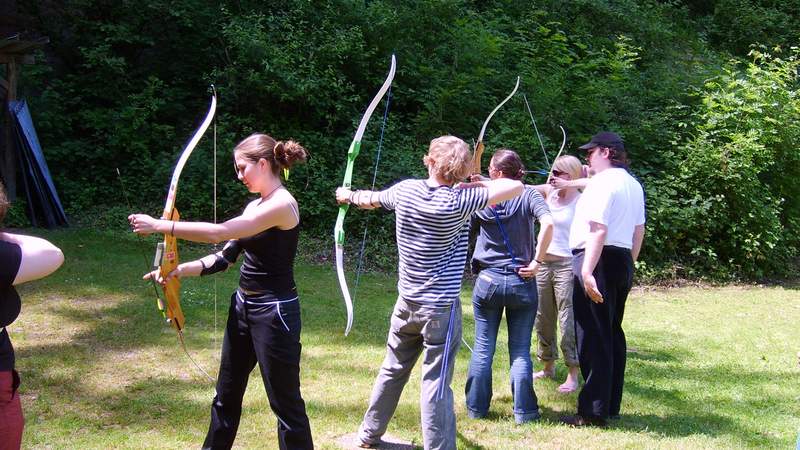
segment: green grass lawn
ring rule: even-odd
[[[543,413],[540,423],[514,425],[509,387],[506,334],[501,332],[494,368],[495,394],[488,420],[470,420],[466,414],[463,391],[470,354],[464,347],[457,356],[454,383],[460,448],[794,448],[800,426],[800,381],[797,357],[800,345],[800,290],[780,287],[732,286],[714,288],[634,289],[627,303],[625,323],[629,352],[621,419],[608,429],[571,429],[556,423],[559,415],[573,412],[577,396],[557,394],[556,388],[565,375],[563,366],[558,367],[559,381],[537,381],[535,386]],[[24,448],[199,448],[207,428],[213,386],[193,366],[182,351],[173,330],[163,322],[155,306],[153,288],[139,279],[152,255],[154,240],[140,241],[127,234],[71,230],[42,234],[61,247],[67,257],[64,266],[51,277],[22,287],[23,314],[9,328],[16,351],[26,423]],[[302,386],[317,448],[334,448],[338,436],[355,432],[366,407],[374,377],[382,360],[389,315],[396,295],[394,276],[363,275],[356,299],[355,327],[349,337],[344,338],[345,313],[332,265],[297,264],[296,272],[303,312]],[[190,352],[205,369],[215,376],[222,330],[237,274],[233,271],[219,276],[184,281],[182,303],[186,316],[186,340]],[[238,448],[277,448],[274,416],[270,410],[258,372],[254,370],[236,443]],[[421,443],[419,423],[419,371],[414,371],[388,432],[415,443]],[[471,343],[474,331],[469,282],[462,293],[465,338]],[[201,254],[202,248],[192,247],[182,259]],[[215,291],[218,304],[215,318]]]

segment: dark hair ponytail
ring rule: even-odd
[[[246,138],[237,145],[234,149],[234,154],[238,153],[250,161],[256,162],[262,158],[269,162],[272,172],[277,176],[282,169],[289,169],[295,164],[299,162],[304,162],[308,159],[308,154],[304,147],[295,141],[291,140],[283,141],[277,141],[269,135],[259,133],[255,133]]]
[[[286,141],[277,141],[273,151],[276,164],[281,169],[290,169],[295,163],[307,161],[308,153],[300,144],[293,140],[288,140]]]
[[[516,180],[520,180],[525,176],[524,166],[519,156],[515,151],[508,149],[500,149],[495,152],[491,160],[495,169],[502,172],[504,177]]]
[[[626,169],[627,170],[630,163],[625,150],[621,150],[613,147],[607,147],[609,151],[609,160],[612,166]]]

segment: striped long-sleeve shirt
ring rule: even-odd
[[[465,189],[457,189],[446,186],[431,187],[423,180],[405,180],[380,193],[380,206],[396,212],[396,238],[399,256],[398,279],[398,294],[406,301],[437,306],[446,306],[458,301],[467,253],[469,219],[472,213],[486,207],[488,200],[488,189],[482,187]]]

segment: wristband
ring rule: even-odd
[[[172,221],[172,223],[170,235],[173,236],[174,236],[175,221]]]
[[[356,204],[357,207],[358,205],[358,200],[359,199],[355,198],[360,196],[360,191],[358,190],[354,190],[356,191],[352,191],[349,198],[349,202],[352,204]]]

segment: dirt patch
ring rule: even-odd
[[[388,434],[387,434],[382,437],[382,442],[373,448],[384,450],[413,450],[421,448],[412,442],[404,440]],[[359,449],[357,433],[350,433],[336,438],[335,442],[340,448],[347,449]]]

